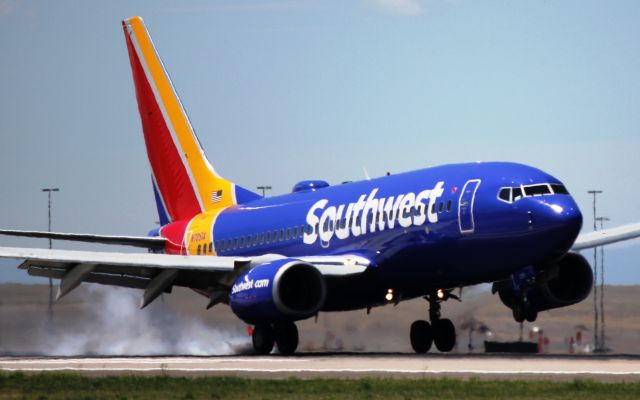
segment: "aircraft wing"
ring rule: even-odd
[[[579,235],[571,249],[577,251],[618,242],[632,239],[640,237],[640,223],[636,223],[587,233]]]
[[[276,254],[269,254],[253,257],[188,256],[146,253],[124,253],[0,247],[0,258],[24,259],[19,268],[28,270],[29,275],[62,279],[58,289],[57,299],[64,296],[83,282],[88,282],[134,288],[146,289],[140,306],[143,307],[150,303],[160,294],[171,289],[171,285],[184,286],[203,291],[217,290],[218,292],[228,290],[242,273],[255,266],[284,257]],[[341,255],[337,256],[296,257],[313,265],[327,278],[343,277],[364,272],[370,264],[369,259],[356,255]]]

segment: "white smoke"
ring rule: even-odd
[[[42,317],[24,334],[25,340],[23,345],[14,345],[7,349],[0,344],[0,351],[13,354],[36,354],[70,356],[78,355],[225,355],[238,353],[249,346],[248,338],[230,329],[214,329],[194,316],[183,316],[158,299],[142,311],[138,307],[141,291],[96,285],[88,285],[87,295],[91,298],[81,316],[72,320],[55,316],[53,323]]]

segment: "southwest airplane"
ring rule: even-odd
[[[276,345],[280,354],[292,354],[298,346],[296,321],[316,316],[319,312],[365,309],[419,297],[426,299],[425,318],[412,323],[409,337],[414,351],[425,354],[433,345],[441,352],[452,351],[457,337],[453,323],[441,315],[441,303],[456,296],[455,288],[490,282],[504,304],[512,310],[515,321],[535,321],[538,312],[581,302],[590,292],[593,280],[590,266],[578,250],[640,236],[640,223],[578,236],[582,223],[581,211],[560,180],[538,169],[520,164],[499,162],[447,165],[334,186],[314,179],[296,184],[290,194],[264,198],[220,176],[207,159],[147,31],[139,16],[122,21],[161,225],[146,237],[112,236],[4,230],[2,234],[138,246],[150,252],[135,254],[0,247],[0,257],[24,259],[20,267],[32,275],[61,279],[57,299],[86,282],[143,289],[141,308],[175,286],[189,287],[208,298],[208,308],[223,302],[244,322],[255,326],[252,338],[256,353],[269,354]]]

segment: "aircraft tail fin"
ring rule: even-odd
[[[207,158],[169,77],[141,18],[136,16],[123,20],[123,28],[130,60],[137,101],[149,160],[151,165],[153,182],[158,208],[165,211],[165,221],[186,219],[207,210],[226,207],[262,197],[238,186],[217,174]]]

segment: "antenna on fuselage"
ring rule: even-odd
[[[366,167],[363,166],[363,169],[366,180],[371,180],[371,178],[366,168]]]

